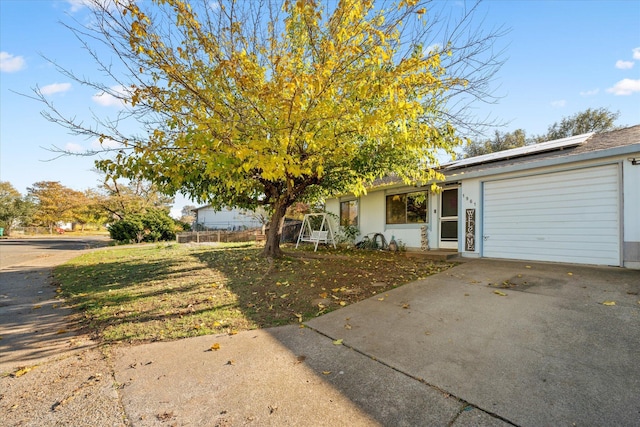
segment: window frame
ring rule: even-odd
[[[429,224],[430,191],[425,188],[416,188],[406,189],[407,188],[394,191],[389,191],[385,193],[385,227],[389,229],[400,228],[411,228],[415,227],[417,228]],[[409,196],[415,194],[420,194],[421,192],[425,198],[425,204],[423,209],[424,215],[424,222],[409,222],[411,212],[409,209],[410,205],[409,200]],[[404,202],[404,222],[389,222],[389,198],[398,196],[402,197]]]
[[[338,221],[340,227],[348,226],[352,226],[359,227],[359,210],[360,206],[358,198],[349,198],[347,199],[343,199],[339,200],[339,210]],[[351,203],[355,204],[355,218],[353,219],[349,218],[350,220],[348,224],[343,223],[343,205],[348,203],[352,204]],[[351,212],[351,209],[348,211]]]

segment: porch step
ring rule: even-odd
[[[418,258],[426,260],[437,261],[445,261],[450,260],[459,256],[458,252],[454,250],[431,250],[429,251],[410,251],[404,252],[405,256],[414,258]]]

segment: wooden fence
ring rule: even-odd
[[[246,242],[260,240],[262,235],[259,230],[232,231],[220,230],[214,230],[211,231],[181,232],[176,235],[176,241],[179,243],[188,243],[193,242],[197,243],[212,242]]]

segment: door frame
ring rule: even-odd
[[[459,209],[460,199],[459,192],[460,186],[458,184],[444,187],[443,188],[439,195],[438,206],[438,247],[441,249],[453,249],[458,250],[460,225],[459,220],[459,215],[460,207]],[[456,189],[457,205],[457,211],[455,216],[442,216],[443,211],[442,204],[444,199],[443,196],[445,191],[451,191]],[[442,235],[442,222],[456,222],[457,231],[455,240],[451,239],[443,240]]]

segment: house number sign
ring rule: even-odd
[[[476,229],[475,231],[476,226],[475,221],[475,209],[466,209],[465,234],[465,251],[475,251],[475,235]]]

